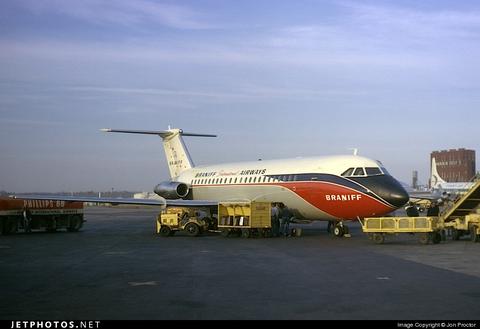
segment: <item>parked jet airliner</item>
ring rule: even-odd
[[[335,235],[342,236],[348,229],[342,222],[372,216],[382,216],[402,206],[409,200],[409,196],[401,184],[393,178],[379,161],[356,155],[326,156],[218,164],[214,165],[195,166],[184,143],[182,136],[217,137],[212,135],[186,133],[179,129],[172,129],[164,131],[148,131],[101,129],[107,132],[159,135],[163,140],[163,144],[170,172],[171,179],[155,186],[154,192],[162,197],[161,201],[146,199],[114,199],[102,198],[102,202],[175,205],[213,207],[221,201],[258,201],[283,203],[296,218],[304,220],[324,220],[337,222],[334,231]],[[62,197],[63,200],[100,202],[97,198],[84,198]]]
[[[476,182],[448,182],[443,179],[439,174],[437,169],[436,160],[435,158],[432,158],[430,183],[433,191],[440,191],[448,193],[464,193],[468,191]]]

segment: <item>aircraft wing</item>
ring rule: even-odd
[[[415,193],[409,192],[409,194],[410,200],[416,202],[413,200],[436,200],[440,198],[441,198],[441,193],[437,191],[438,192],[428,193]]]
[[[178,199],[174,200],[166,199],[148,199],[126,198],[83,197],[67,196],[57,196],[35,195],[11,195],[12,198],[30,199],[41,200],[51,200],[71,202],[82,202],[105,203],[109,203],[113,205],[125,204],[140,205],[156,205],[164,208],[167,206],[185,206],[200,207],[217,206],[219,201],[201,200],[186,200]]]

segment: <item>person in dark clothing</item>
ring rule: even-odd
[[[327,230],[327,232],[331,232],[331,227],[334,227],[334,221],[328,221]]]
[[[292,216],[290,212],[288,210],[286,206],[284,206],[282,212],[282,219],[279,233],[282,234],[282,233],[286,236],[291,236],[289,229],[290,220]]]
[[[436,201],[432,201],[432,202],[427,212],[427,216],[430,217],[437,217],[439,214],[439,207]]]
[[[24,229],[26,234],[28,234],[32,232],[30,228],[31,214],[30,210],[28,208],[24,207],[22,209],[22,213],[24,221]]]
[[[418,217],[419,215],[419,214],[418,210],[413,202],[411,202],[410,201],[409,206],[407,209],[407,216],[410,217]]]

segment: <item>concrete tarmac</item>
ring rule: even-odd
[[[467,236],[456,242],[450,238],[438,244],[420,245],[416,235],[387,236],[384,245],[375,245],[362,230],[358,222],[348,223],[351,238],[338,238],[326,232],[327,222],[316,222],[312,225],[290,225],[302,229],[302,237],[261,238],[223,237],[219,234],[209,233],[193,238],[181,232],[171,237],[161,237],[155,233],[155,220],[159,210],[85,207],[85,227],[77,232],[59,231],[55,233],[36,231],[29,235],[20,232],[11,236],[0,236],[0,320],[7,320],[145,320],[196,319],[347,320],[480,320],[480,243],[470,242]]]

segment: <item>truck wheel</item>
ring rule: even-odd
[[[212,221],[211,218],[207,217],[205,217],[201,219],[201,222],[203,222],[205,230],[206,231],[213,229]]]
[[[459,231],[457,229],[453,228],[451,233],[452,239],[453,240],[459,240],[461,235]]]
[[[68,231],[73,232],[77,231],[82,227],[83,219],[82,217],[78,215],[75,215],[70,218],[70,224],[68,228],[67,229]]]
[[[221,229],[221,235],[224,237],[228,237],[230,234],[229,230],[225,228]]]
[[[2,230],[2,234],[6,235],[15,234],[17,231],[19,226],[18,219],[9,217],[4,220]]]
[[[198,225],[194,223],[190,223],[186,225],[185,230],[186,234],[189,236],[194,237],[200,235],[200,229]]]
[[[419,236],[418,240],[420,244],[426,245],[430,242],[430,238],[428,234],[423,233]]]
[[[251,231],[248,229],[242,229],[242,237],[249,238],[250,238],[251,234]]]
[[[473,242],[477,242],[478,240],[478,233],[477,235],[478,226],[476,225],[472,225],[470,229],[470,240]]]
[[[262,236],[265,238],[272,237],[272,234],[271,229],[262,229]]]
[[[173,235],[171,230],[170,227],[166,226],[162,226],[160,229],[160,235],[164,237],[168,237]]]
[[[385,240],[385,238],[383,234],[381,233],[375,233],[373,236],[373,242],[376,244],[383,244]]]
[[[434,244],[437,244],[441,242],[442,238],[441,234],[437,233],[439,232],[434,232],[433,234],[432,232],[432,236],[431,239]]]

